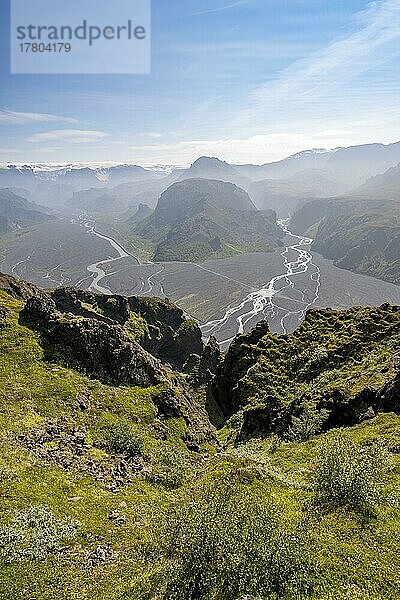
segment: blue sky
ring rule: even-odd
[[[9,67],[9,10],[5,1],[1,1],[0,16],[0,162],[133,162],[141,164],[188,164],[201,155],[217,156],[230,162],[267,162],[307,148],[342,146],[375,141],[387,143],[400,140],[400,0],[235,0],[152,0],[152,73],[148,75],[11,75]]]

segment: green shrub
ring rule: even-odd
[[[133,458],[139,455],[143,454],[145,443],[145,436],[138,426],[128,421],[118,421],[118,422],[108,426],[105,431],[104,436],[104,446],[109,453],[116,454],[122,454],[129,458]]]
[[[188,458],[184,455],[182,451],[170,446],[163,445],[157,452],[154,457],[154,464],[152,472],[149,476],[150,480],[155,483],[159,483],[168,488],[174,489],[183,485],[192,475],[192,468]]]
[[[388,453],[381,445],[375,445],[364,447],[356,444],[339,433],[323,441],[317,457],[314,476],[315,503],[321,505],[342,506],[348,505],[357,508],[377,502],[380,496],[381,483],[388,466]]]
[[[61,550],[65,543],[72,540],[75,536],[79,527],[78,523],[69,518],[59,519],[55,517],[51,509],[46,506],[33,506],[25,510],[17,513],[11,523],[0,527],[0,557],[8,563],[19,562],[26,560],[43,560],[50,554]]]
[[[150,557],[151,573],[146,580],[133,590],[133,598],[142,600],[156,598],[161,600],[234,600],[247,594],[264,597],[274,594],[278,597],[290,592],[299,594],[308,591],[311,571],[304,559],[303,545],[300,536],[286,531],[279,514],[270,501],[266,502],[256,490],[252,491],[251,486],[230,481],[214,483],[200,498],[178,508],[156,525],[153,553]],[[157,558],[159,567],[153,569]]]
[[[318,402],[311,400],[305,400],[302,405],[301,409],[301,413],[299,417],[293,416],[291,419],[292,423],[287,436],[289,440],[296,441],[305,441],[320,432],[324,423],[327,419],[329,415],[329,411],[325,409],[318,410],[317,406]]]

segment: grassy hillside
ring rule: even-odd
[[[314,249],[328,259],[333,259],[335,265],[355,272],[380,278],[391,283],[400,284],[400,208],[398,199],[382,200],[356,200],[351,197],[347,199],[318,200],[306,204],[295,214],[292,220],[292,225],[295,231],[302,232],[308,232],[314,239]]]
[[[0,547],[0,597],[5,600],[33,598],[40,600],[123,600],[166,599],[235,600],[249,594],[266,599],[286,598],[392,600],[399,598],[400,482],[400,417],[387,413],[341,431],[339,442],[335,431],[300,442],[283,440],[271,434],[239,445],[221,428],[217,438],[193,442],[185,418],[167,415],[160,407],[160,395],[173,384],[176,390],[192,377],[164,370],[165,383],[148,388],[108,385],[59,363],[45,360],[40,335],[20,323],[18,316],[24,304],[2,291],[0,295]],[[328,444],[332,454],[362,461],[378,443],[387,464],[379,473],[380,483],[368,485],[369,465],[362,478],[365,502],[358,502],[353,484],[354,502],[323,504],[313,481],[324,464],[317,452]],[[358,388],[364,382],[384,379],[385,354],[399,348],[394,329],[396,321],[381,310],[364,323],[371,333],[379,319],[387,336],[385,343],[378,340],[375,353],[369,352],[369,364],[348,361],[346,376]],[[341,313],[336,321],[327,313],[331,333],[305,339],[292,353],[307,351],[305,345],[329,346],[328,351],[344,347],[345,337],[357,323],[357,312],[348,317]],[[277,347],[295,343],[290,336],[275,336]],[[288,390],[287,373],[281,373],[282,390]],[[270,346],[269,360],[274,363],[278,350]],[[201,397],[201,389],[197,388],[192,395]],[[259,351],[250,344],[251,356]],[[273,385],[280,385],[277,372]]]

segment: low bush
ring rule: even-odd
[[[357,508],[375,503],[379,500],[383,479],[388,466],[388,453],[381,445],[363,446],[358,445],[341,434],[336,434],[325,439],[322,443],[317,456],[314,475],[315,504],[320,505],[343,506],[347,505]]]
[[[148,478],[153,482],[162,484],[164,487],[174,489],[183,485],[192,475],[192,467],[188,459],[181,450],[173,447],[163,446],[154,454],[154,463],[152,471]]]
[[[287,436],[290,441],[305,441],[320,432],[324,423],[327,419],[329,415],[329,411],[325,409],[318,410],[317,406],[318,402],[311,400],[305,400],[302,405],[300,415],[297,417],[293,415],[291,419],[292,423]]]
[[[0,483],[4,483],[12,481],[16,479],[17,479],[17,474],[12,470],[5,465],[0,465]]]
[[[79,528],[79,523],[69,518],[59,519],[55,516],[50,508],[46,506],[33,506],[25,510],[17,513],[11,523],[0,527],[0,556],[4,561],[9,563],[27,560],[44,560],[49,554],[60,551],[66,544],[74,538]]]
[[[128,458],[133,458],[142,454],[143,454],[145,443],[145,436],[144,434],[137,425],[128,421],[120,421],[108,426],[104,432],[104,446],[107,451],[112,454],[120,454],[124,455]]]
[[[156,598],[160,600],[232,600],[248,595],[267,597],[280,597],[287,593],[305,594],[309,591],[312,569],[306,561],[301,536],[287,531],[275,507],[248,484],[241,484],[233,480],[214,483],[198,499],[177,508],[159,524],[154,533],[153,553],[149,558],[151,573],[145,581],[132,591],[133,595],[128,597],[142,600]]]

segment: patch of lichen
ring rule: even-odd
[[[129,335],[136,341],[141,339],[147,335],[149,335],[149,327],[147,323],[144,318],[134,312],[131,311],[128,321],[125,322],[124,327]]]

